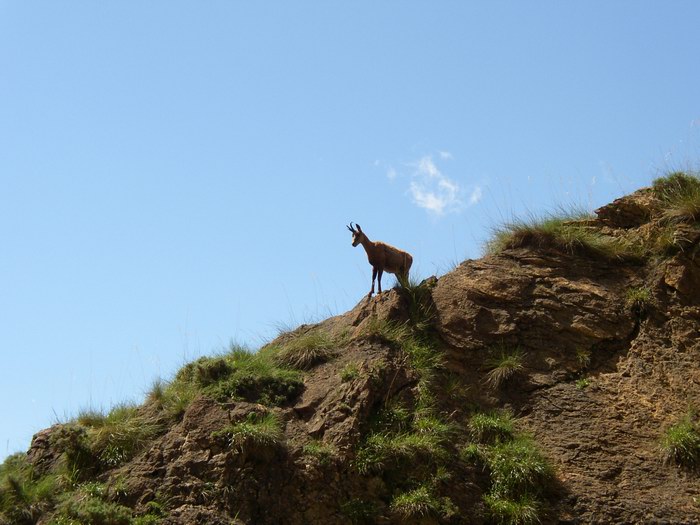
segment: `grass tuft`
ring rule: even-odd
[[[497,354],[486,360],[486,366],[490,369],[485,378],[486,384],[492,388],[497,389],[512,379],[524,369],[523,363],[525,355],[520,348],[510,349],[502,347],[497,350]]]
[[[414,519],[420,517],[438,513],[440,506],[439,502],[435,499],[428,487],[421,486],[417,488],[400,494],[394,497],[391,503],[390,507],[393,512],[405,520]]]
[[[662,218],[669,222],[697,222],[700,218],[700,178],[697,173],[687,171],[677,171],[654,180],[652,187],[654,194],[663,204]]]
[[[504,442],[512,440],[515,432],[515,421],[511,412],[503,410],[486,413],[479,413],[475,414],[470,418],[469,425],[469,429],[473,439],[480,443],[491,444]]]
[[[691,468],[695,468],[700,466],[700,433],[697,425],[693,422],[690,414],[666,430],[661,439],[661,448],[666,462],[672,462],[680,466]]]
[[[316,439],[303,447],[303,453],[308,456],[315,458],[321,465],[327,465],[332,463],[338,454],[337,448],[331,444],[325,443]]]
[[[552,468],[537,448],[530,437],[521,435],[512,440],[496,444],[485,453],[485,460],[490,472],[492,484],[491,494],[503,497],[515,497],[539,492],[546,484],[553,475]]]
[[[571,255],[584,255],[609,259],[635,259],[640,257],[639,249],[621,239],[603,234],[593,226],[585,224],[595,218],[589,213],[575,208],[562,211],[558,214],[551,214],[543,217],[531,216],[527,219],[517,220],[495,228],[491,240],[486,243],[486,253],[491,255],[500,253],[508,249],[527,247],[538,249],[553,249]]]
[[[314,330],[302,335],[297,336],[280,346],[276,354],[276,360],[279,364],[293,368],[303,370],[307,370],[319,364],[329,360],[334,354],[333,349],[336,344],[332,337],[323,331],[319,330]]]
[[[255,413],[248,414],[244,420],[233,423],[215,434],[215,436],[224,436],[228,439],[230,446],[239,448],[244,450],[251,448],[272,448],[281,445],[284,440],[284,434],[281,421],[277,415],[271,412],[260,415]]]
[[[625,306],[639,317],[645,314],[653,303],[654,302],[651,290],[647,287],[632,287],[627,290],[625,294]]]
[[[529,496],[523,496],[517,499],[513,499],[491,494],[486,494],[484,498],[489,514],[495,523],[502,525],[532,525],[540,523],[541,504],[535,499]]]

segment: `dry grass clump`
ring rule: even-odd
[[[525,353],[518,347],[511,349],[501,347],[495,351],[495,355],[486,360],[486,366],[490,369],[485,377],[486,384],[493,389],[497,389],[507,382],[511,380],[524,369],[524,364]]]
[[[619,238],[604,234],[597,228],[587,223],[595,218],[589,213],[574,209],[570,211],[563,210],[558,213],[541,216],[531,216],[525,219],[518,219],[495,228],[492,238],[486,243],[486,254],[498,254],[507,249],[527,247],[545,250],[552,249],[571,255],[581,255],[611,259],[636,259],[640,256],[638,247]]]
[[[318,364],[325,362],[333,357],[336,343],[332,337],[324,331],[318,330],[314,330],[305,334],[297,336],[284,343],[280,346],[275,354],[275,360],[281,365],[290,367],[296,369],[307,370]]]
[[[652,187],[655,196],[663,203],[662,218],[669,222],[697,222],[700,218],[700,178],[697,173],[689,171],[677,171],[654,180]]]

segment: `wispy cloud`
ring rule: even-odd
[[[461,196],[462,190],[459,184],[442,173],[433,160],[431,156],[424,156],[414,164],[415,168],[409,187],[409,192],[414,203],[418,206],[425,209],[430,213],[441,217],[444,213],[460,211],[462,205]]]
[[[446,151],[439,151],[433,155],[426,155],[415,161],[401,164],[398,168],[390,165],[386,165],[383,161],[375,161],[374,165],[381,168],[386,176],[392,183],[408,180],[408,187],[406,193],[415,205],[425,210],[433,217],[439,217],[451,213],[458,213],[469,207],[476,205],[483,199],[483,185],[477,184],[463,184],[445,174],[442,167],[454,159],[453,155]]]
[[[474,205],[481,201],[483,194],[482,187],[478,185],[473,188],[468,201],[469,206]]]

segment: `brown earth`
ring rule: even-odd
[[[440,377],[457,376],[468,391],[460,401],[440,400],[454,422],[465,427],[473,409],[509,408],[556,469],[556,486],[547,492],[548,510],[542,521],[554,523],[700,523],[700,480],[698,473],[664,462],[658,441],[663,431],[700,402],[700,269],[694,256],[695,238],[689,248],[672,256],[649,258],[643,263],[567,254],[551,249],[519,248],[463,263],[449,273],[426,283],[434,314],[432,329],[446,360]],[[289,338],[316,329],[343,336],[334,358],[306,372],[303,393],[289,404],[271,409],[284,421],[285,443],[271,447],[233,447],[213,434],[250,413],[269,410],[261,405],[247,402],[220,403],[201,395],[189,406],[181,420],[125,465],[101,475],[106,484],[122,486],[115,499],[138,511],[157,496],[168,508],[165,524],[352,524],[342,505],[351,501],[371,501],[376,507],[371,523],[487,523],[482,497],[488,489],[488,476],[480,466],[455,462],[450,480],[442,483],[439,494],[449,497],[459,511],[450,517],[429,515],[409,521],[390,512],[392,488],[403,471],[398,465],[392,473],[359,474],[353,462],[374,413],[391,399],[416,399],[420,381],[400,347],[383,338],[367,335],[367,324],[380,318],[402,323],[410,316],[406,295],[396,288],[370,300],[364,299],[351,311],[313,326],[301,326]],[[615,235],[634,234],[648,237],[655,211],[648,191],[643,190],[599,210],[591,226]],[[501,389],[485,387],[485,361],[495,347],[520,347],[525,354],[525,372]],[[28,454],[31,460],[48,468],[56,459],[50,448],[50,429],[37,435]],[[643,308],[631,308],[625,300],[628,289],[647,286],[653,299]],[[314,441],[332,445],[336,453],[326,462],[305,452],[305,447]],[[344,381],[341,373],[351,363],[357,370],[356,377]]]

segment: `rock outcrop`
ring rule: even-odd
[[[695,256],[700,230],[694,222],[673,225],[683,241],[671,252],[647,251],[635,261],[522,246],[465,262],[447,274],[408,291],[398,288],[359,303],[352,311],[312,326],[304,326],[274,342],[268,348],[321,331],[333,342],[330,353],[303,373],[303,392],[289,400],[270,405],[244,399],[220,399],[202,389],[183,412],[122,463],[100,468],[93,478],[106,486],[106,499],[144,516],[155,501],[162,509],[158,522],[169,524],[487,523],[498,520],[483,501],[495,483],[485,462],[467,460],[464,451],[474,439],[469,420],[474,414],[503,409],[514,415],[519,431],[530,435],[553,468],[553,477],[538,495],[543,523],[700,523],[700,479],[696,471],[665,461],[659,446],[662,432],[700,403],[700,267]],[[647,243],[660,236],[659,204],[650,190],[642,190],[602,208],[585,227],[634,243]],[[363,451],[379,451],[369,436],[407,436],[406,422],[376,423],[383,409],[396,406],[437,414],[450,422],[450,439],[393,452],[383,464],[364,463]],[[232,439],[232,425],[272,413],[282,428],[282,438],[269,445]],[[40,476],[55,468],[61,452],[50,437],[56,426],[36,435],[27,457]],[[495,353],[517,348],[522,360],[511,378],[496,387],[485,382]],[[424,505],[411,514],[397,502],[397,494],[411,492],[413,486],[432,494],[439,505]],[[407,331],[420,332],[422,344],[440,357],[426,366],[421,349],[409,349]],[[56,506],[47,505],[37,522],[49,524]],[[418,426],[413,415],[416,436],[438,432]],[[642,300],[629,299],[633,290],[644,290]],[[156,412],[149,400],[142,410]]]

